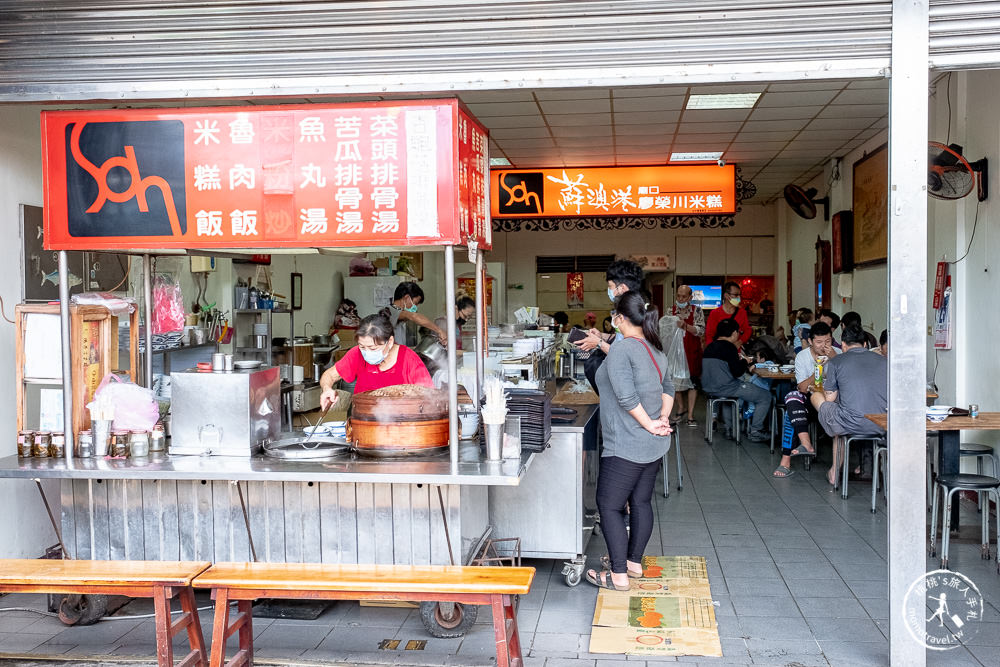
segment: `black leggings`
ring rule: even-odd
[[[802,433],[808,433],[809,416],[808,397],[800,392],[793,390],[787,394],[785,398],[786,414],[794,432],[794,436],[788,447],[783,447],[782,452],[782,456],[790,456],[793,449],[798,447],[800,444],[798,436]]]
[[[652,496],[660,463],[660,459],[644,464],[634,463],[619,457],[607,456],[601,458],[597,489],[597,503],[601,519],[601,529],[606,542],[613,572],[626,573],[626,560],[639,563],[652,533],[653,519]],[[625,513],[628,504],[630,531],[626,530]]]

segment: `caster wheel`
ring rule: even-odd
[[[420,603],[420,616],[425,629],[435,638],[456,638],[464,636],[474,625],[478,614],[478,606],[459,603],[435,602],[431,601]]]
[[[580,583],[581,579],[581,572],[574,570],[567,573],[564,578],[567,586],[574,587]]]
[[[107,595],[66,595],[60,603],[58,615],[61,621],[67,625],[90,625],[95,623],[107,613]]]

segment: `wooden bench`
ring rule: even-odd
[[[535,569],[525,567],[487,567],[433,566],[225,563],[214,565],[195,579],[193,585],[197,588],[209,588],[216,603],[210,662],[211,667],[251,665],[253,656],[252,601],[261,598],[347,600],[369,599],[450,602],[491,606],[496,640],[497,663],[499,667],[518,667],[523,664],[513,597],[529,592]],[[237,631],[239,635],[238,651],[229,662],[224,662],[226,640]],[[237,601],[237,616],[229,620],[230,601]]]
[[[186,629],[191,650],[178,665],[184,667],[208,664],[204,641],[191,586],[195,577],[210,567],[210,562],[101,561],[81,560],[5,559],[0,561],[0,592],[85,594],[100,595],[120,595],[138,598],[151,598],[154,603],[158,666],[173,667],[172,638]],[[183,613],[176,621],[171,622],[170,600],[175,596],[179,598]]]

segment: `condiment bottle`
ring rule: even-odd
[[[53,432],[51,436],[49,447],[49,456],[53,458],[61,458],[65,457],[65,436],[63,432]]]
[[[89,458],[93,457],[94,453],[93,435],[91,430],[81,430],[78,436],[77,447],[77,455],[81,458]]]
[[[149,433],[144,430],[133,430],[130,432],[129,445],[129,455],[133,458],[142,458],[148,456],[150,448],[150,440]]]
[[[166,450],[165,439],[165,435],[164,426],[161,424],[155,424],[150,434],[149,452],[158,452]]]
[[[17,444],[17,453],[20,458],[28,458],[32,457],[32,450],[34,435],[34,431],[28,430],[18,431]]]
[[[819,356],[816,361],[814,377],[814,384],[817,389],[822,389],[823,385],[823,381],[824,365],[828,357],[824,355],[825,356]]]
[[[47,431],[39,431],[34,434],[32,453],[33,456],[39,458],[48,458],[49,454],[49,447],[51,440],[51,432]]]
[[[113,430],[111,436],[111,441],[109,453],[112,458],[123,458],[127,456],[128,452],[128,442],[130,434],[128,430]]]

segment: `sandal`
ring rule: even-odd
[[[773,477],[778,478],[787,478],[792,476],[796,473],[786,466],[778,466],[772,474]]]
[[[816,457],[816,451],[811,451],[806,449],[802,444],[791,451],[790,456],[792,457],[801,456],[805,456]]]
[[[698,424],[696,420],[692,418],[691,418],[687,420],[687,426],[693,428],[697,428]]]
[[[611,571],[611,563],[609,555],[606,554],[601,557],[599,562],[601,566],[604,570]],[[632,571],[627,569],[627,573],[628,577],[636,579],[638,578],[642,578],[643,574],[641,573],[636,573]]]
[[[608,570],[603,570],[599,573],[593,570],[588,570],[585,575],[587,580],[594,585],[601,588],[618,591],[628,591],[632,588],[630,584],[623,587],[617,586],[611,578],[611,574]]]

